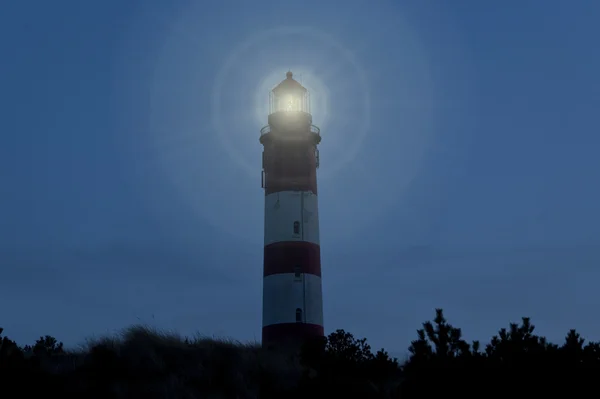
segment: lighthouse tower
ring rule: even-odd
[[[310,110],[309,91],[292,78],[292,72],[287,72],[285,79],[270,92],[270,112],[267,125],[261,129],[260,141],[264,148],[262,162],[262,186],[265,192],[263,311],[262,343],[264,347],[296,345],[311,337],[324,336],[319,233],[316,169],[319,165],[319,153],[317,147],[321,140],[319,128],[313,125]]]

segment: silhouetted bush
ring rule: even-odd
[[[351,334],[342,330],[337,330],[327,337],[317,338],[306,343],[301,352],[301,363],[305,368],[300,387],[303,394],[314,395],[327,392],[333,395],[358,395],[364,397],[372,397],[379,396],[390,390],[391,386],[389,383],[391,379],[400,375],[400,368],[396,359],[391,359],[383,349],[374,354],[371,352],[371,348],[366,339],[357,339]]]
[[[0,397],[10,398],[57,395],[63,398],[292,398],[322,397],[391,398],[421,398],[439,395],[482,396],[502,395],[521,396],[564,393],[570,396],[580,392],[594,392],[600,369],[600,343],[585,341],[575,329],[568,332],[562,345],[553,344],[534,333],[535,329],[529,318],[500,329],[487,344],[481,345],[478,341],[468,342],[463,338],[461,329],[452,326],[445,318],[442,309],[437,309],[433,320],[425,322],[408,348],[409,356],[402,365],[382,349],[374,353],[365,338],[357,338],[343,330],[306,342],[298,354],[262,349],[259,345],[203,338],[189,339],[138,326],[125,330],[121,337],[106,338],[90,343],[87,348],[77,351],[67,350],[52,336],[42,336],[31,346],[20,347],[0,332]]]

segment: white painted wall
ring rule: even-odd
[[[311,192],[289,191],[285,191],[270,194],[265,197],[265,225],[264,244],[265,246],[273,243],[287,241],[306,241],[319,245],[319,233],[318,204],[317,195]],[[300,227],[299,234],[294,234],[293,226],[295,221],[300,221]]]
[[[321,278],[311,274],[303,274],[300,280],[296,279],[294,273],[287,273],[272,275],[265,277],[263,284],[263,326],[282,323],[296,323],[296,308],[303,309],[304,322],[312,324],[323,325],[323,310]]]

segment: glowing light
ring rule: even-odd
[[[327,24],[328,34],[317,27],[279,27],[244,36],[239,42],[213,44],[212,31],[205,31],[210,24],[198,24],[205,10],[192,2],[178,18],[171,21],[172,29],[160,39],[153,65],[131,63],[131,53],[136,50],[143,31],[135,31],[124,47],[116,70],[123,70],[123,75],[115,79],[122,118],[130,129],[131,123],[142,123],[134,132],[146,132],[146,141],[137,133],[126,138],[138,152],[141,144],[157,158],[157,169],[196,215],[245,240],[255,236],[250,232],[261,220],[247,210],[262,206],[261,197],[243,194],[257,190],[261,151],[258,137],[271,111],[270,92],[288,70],[294,71],[294,77],[310,94],[310,104],[288,98],[281,105],[288,113],[304,106],[323,133],[322,158],[319,179],[323,182],[322,199],[334,192],[339,197],[356,199],[342,203],[325,215],[331,225],[340,226],[349,234],[361,228],[391,207],[399,208],[402,196],[426,164],[425,152],[434,146],[452,146],[462,129],[444,127],[448,118],[453,124],[464,114],[472,115],[464,79],[460,79],[465,58],[457,51],[443,63],[449,79],[434,80],[430,78],[428,49],[415,30],[401,14],[398,7],[380,9],[380,28],[358,41],[343,38],[353,32]],[[205,62],[211,51],[220,57],[224,47],[227,54],[214,77]],[[369,203],[371,212],[359,212],[351,218],[347,217],[356,201]],[[450,95],[436,96],[443,89],[443,93],[453,93],[452,107],[440,107],[438,103]],[[372,10],[371,4],[364,1],[365,10]],[[203,108],[210,96],[210,110]],[[387,193],[368,197],[367,193]]]
[[[269,94],[270,98],[270,107],[269,114],[280,111],[287,112],[305,112],[309,113],[309,93],[301,84],[292,78],[293,74],[289,71],[286,75],[287,78],[274,87]]]

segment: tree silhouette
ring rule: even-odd
[[[470,348],[469,344],[462,339],[462,333],[460,328],[456,328],[449,324],[445,318],[442,309],[436,309],[436,315],[433,322],[429,321],[425,322],[422,329],[417,330],[418,339],[411,342],[409,349],[411,356],[409,363],[416,365],[435,360],[437,362],[445,361],[463,356],[469,354]],[[479,345],[478,341],[475,345],[478,351]]]
[[[596,389],[596,378],[600,373],[600,343],[587,341],[574,329],[569,330],[560,346],[549,342],[545,337],[537,335],[529,317],[500,329],[485,345],[477,341],[467,342],[463,337],[462,330],[448,323],[441,308],[436,310],[433,320],[424,322],[409,347],[409,358],[401,365],[383,349],[374,353],[365,338],[356,338],[350,333],[340,329],[326,336],[308,340],[300,352],[300,368],[295,369],[290,384],[278,384],[280,380],[291,375],[280,372],[276,363],[261,362],[256,368],[237,369],[243,348],[232,345],[219,349],[219,355],[195,369],[196,360],[215,352],[186,339],[174,344],[172,338],[166,339],[146,333],[127,343],[127,348],[112,341],[101,342],[91,347],[75,365],[66,354],[62,344],[50,336],[42,336],[34,344],[21,350],[14,341],[0,335],[0,378],[3,390],[18,389],[21,396],[35,396],[37,390],[65,397],[118,397],[116,387],[127,397],[146,397],[159,378],[167,378],[168,382],[164,389],[180,389],[181,384],[189,384],[189,397],[205,397],[200,392],[219,392],[226,397],[240,397],[235,388],[241,380],[254,378],[260,389],[260,398],[351,397],[386,399],[460,395],[465,396],[530,396],[551,395],[561,392],[588,394]],[[145,394],[129,394],[130,390],[139,388]],[[204,376],[201,384],[197,382],[198,376]]]
[[[8,370],[17,368],[22,367],[24,359],[23,353],[16,343],[7,337],[2,337],[3,329],[4,328],[0,328],[0,373],[6,373]]]
[[[304,395],[321,394],[328,392],[333,395],[350,395],[358,397],[370,397],[391,389],[385,383],[393,376],[399,376],[400,368],[396,359],[391,358],[383,348],[373,355],[370,346],[365,338],[357,339],[351,334],[339,328],[327,337],[320,337],[306,343],[301,352],[302,364],[307,368],[301,384],[301,390]]]
[[[39,338],[35,343],[32,349],[33,353],[38,356],[49,356],[64,353],[63,344],[62,342],[58,342],[54,337],[47,335]]]

